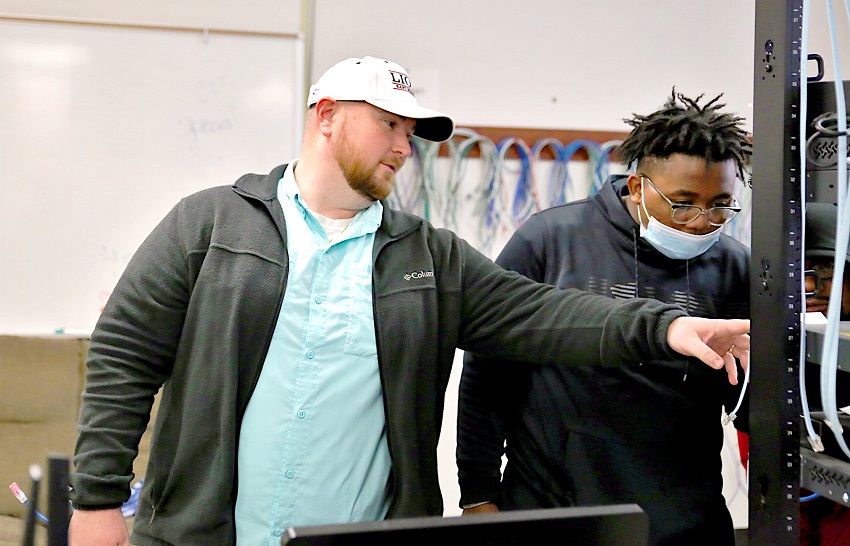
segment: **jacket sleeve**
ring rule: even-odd
[[[668,346],[666,338],[670,322],[687,314],[681,307],[643,298],[617,300],[575,289],[560,289],[550,285],[538,283],[514,271],[506,271],[464,241],[460,241],[462,248],[462,277],[460,289],[461,326],[458,347],[483,357],[547,364],[570,362],[576,365],[619,366],[646,360],[667,360],[682,357]]]
[[[177,205],[155,228],[132,257],[108,301],[93,332],[86,362],[87,369],[78,425],[78,436],[74,458],[74,472],[71,477],[71,497],[76,507],[94,509],[121,505],[129,496],[133,462],[138,453],[140,439],[148,424],[154,397],[170,373],[182,327],[192,283],[190,272],[192,259],[181,241],[179,225],[181,205]]]
[[[509,368],[516,367],[497,359],[481,357],[469,352],[465,352],[459,390],[456,457],[460,490],[460,507],[486,502],[501,504],[500,484],[502,459],[506,439],[505,418],[507,400],[512,391],[505,384],[510,383]],[[527,238],[523,236],[526,231],[532,230],[536,217],[532,217],[513,235],[497,259],[497,264],[505,261],[519,267],[506,267],[516,270],[522,267],[526,276],[534,280],[542,279],[542,257],[535,252],[530,243],[536,238]]]

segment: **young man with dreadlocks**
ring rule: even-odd
[[[631,367],[515,366],[466,353],[460,389],[457,452],[463,513],[564,506],[638,503],[649,516],[651,545],[734,545],[733,524],[722,493],[721,456],[723,438],[721,411],[733,412],[743,383],[730,387],[724,374],[686,360],[634,362]],[[692,315],[715,318],[746,318],[749,313],[748,248],[720,231],[741,210],[734,194],[739,180],[746,181],[745,164],[752,150],[740,117],[722,112],[718,97],[704,104],[674,91],[661,110],[624,120],[634,128],[617,151],[621,160],[634,168],[632,174],[611,177],[595,196],[537,213],[515,232],[496,262],[531,278],[563,288],[577,288],[616,298],[648,297],[685,306]],[[746,406],[734,422],[739,429],[746,429]],[[503,476],[500,471],[503,452],[508,457]]]

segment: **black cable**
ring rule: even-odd
[[[29,470],[29,474],[32,482],[32,488],[29,500],[29,509],[28,509],[22,546],[34,546],[34,542],[37,508],[39,496],[39,487],[43,472],[40,466],[36,465],[32,465]]]
[[[827,112],[816,117],[812,122],[812,126],[821,136],[832,137],[844,136],[848,134],[847,131],[842,132],[837,131],[838,121],[837,113],[833,112]],[[846,118],[850,124],[850,114],[846,116]]]

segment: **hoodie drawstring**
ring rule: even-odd
[[[637,239],[638,235],[637,229],[632,229],[633,239],[634,278],[634,297],[638,297],[639,291],[639,271],[638,248],[638,243]],[[685,259],[686,277],[686,311],[689,315],[692,311],[691,306],[690,276],[689,273],[689,265],[690,259]],[[685,364],[685,372],[683,376],[683,382],[687,380],[688,372],[690,363],[686,359]]]

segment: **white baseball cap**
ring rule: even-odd
[[[362,58],[350,58],[338,63],[326,71],[310,89],[307,102],[308,108],[327,96],[333,100],[351,101],[363,101],[397,115],[418,120],[414,133],[418,137],[431,141],[440,142],[450,139],[454,129],[454,123],[451,118],[442,113],[419,106],[411,88],[411,84],[407,71],[398,64],[385,60],[367,56]]]

